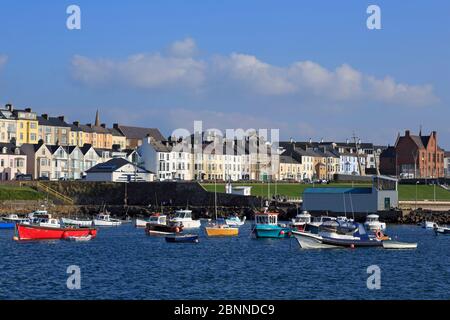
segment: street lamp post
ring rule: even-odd
[[[418,187],[419,181],[416,181],[415,200],[415,210],[417,210],[417,203],[418,191]]]

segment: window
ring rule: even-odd
[[[30,128],[32,129],[36,129],[36,123],[34,122],[30,122]]]

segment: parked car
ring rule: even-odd
[[[50,178],[46,176],[42,176],[38,178],[38,180],[43,181],[48,181],[49,179]]]
[[[30,174],[20,174],[16,175],[16,180],[23,181],[31,181],[32,179],[32,175]]]

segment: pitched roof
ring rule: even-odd
[[[103,163],[98,164],[95,166],[86,171],[86,173],[107,172],[113,172],[121,168],[126,165],[131,164],[129,165],[135,166],[134,164],[127,160],[123,158],[117,157],[119,158],[113,158]],[[140,167],[136,166],[142,173],[142,171],[150,173],[151,172]]]
[[[287,155],[280,155],[280,163],[293,164],[299,164],[301,163],[296,160],[291,156]]]
[[[65,121],[58,117],[48,117],[46,118],[42,116],[38,116],[37,119],[40,126],[45,126],[64,127],[71,127],[71,125],[65,122]]]
[[[136,127],[119,125],[118,128],[123,135],[127,137],[127,139],[142,139],[146,137],[148,135],[158,141],[164,141],[166,140],[159,130],[155,128],[150,128]]]
[[[16,155],[15,151],[17,148],[20,152],[19,153],[19,155],[25,155],[25,154],[22,149],[18,147],[13,144],[9,143],[0,143],[0,154]],[[4,147],[5,149],[5,154],[3,151]]]

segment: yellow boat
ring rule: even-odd
[[[237,236],[239,231],[239,228],[230,227],[226,225],[218,224],[212,224],[214,225],[206,226],[205,229],[207,236],[211,237],[218,236]]]

